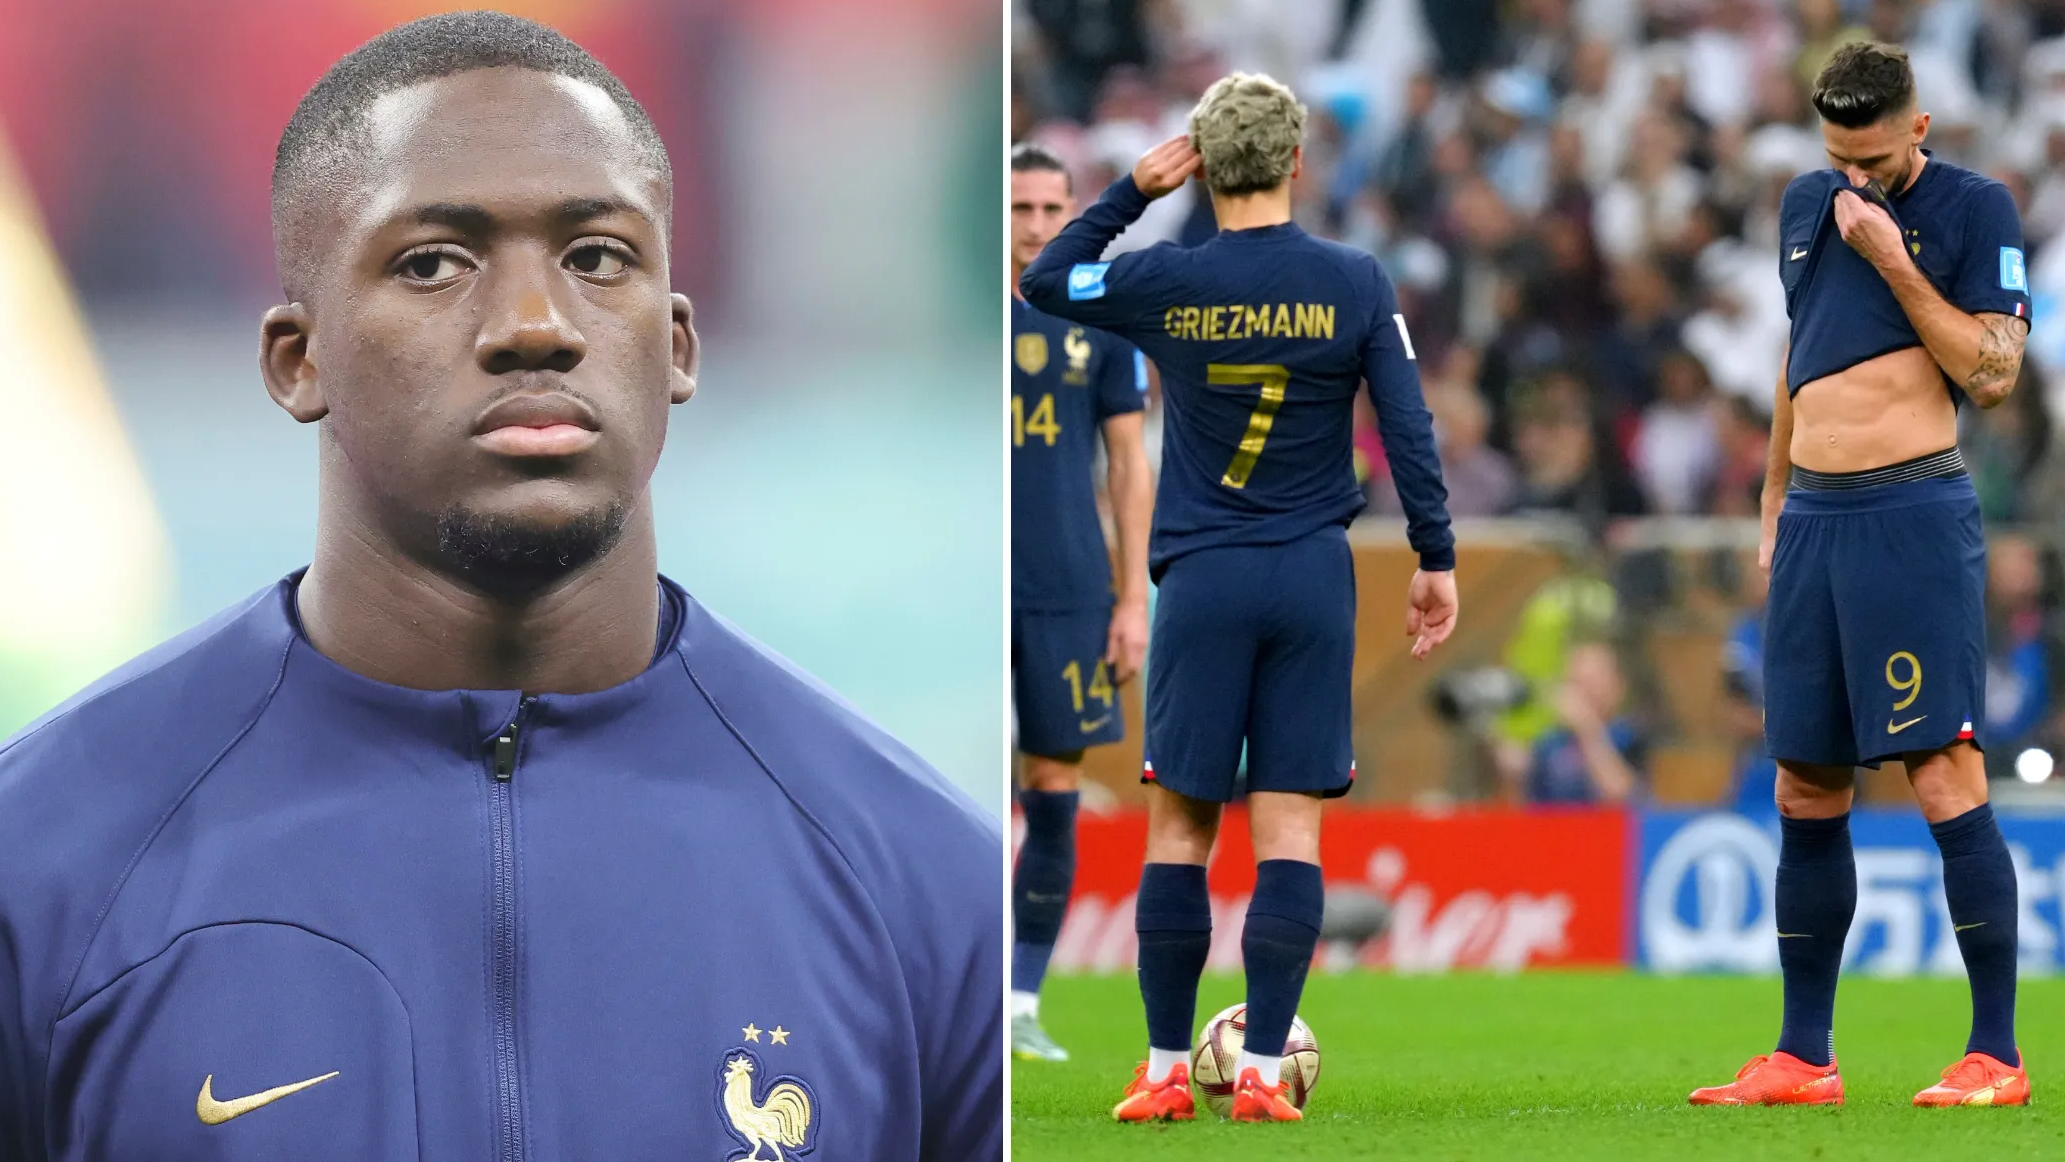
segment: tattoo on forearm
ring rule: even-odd
[[[1983,330],[1980,338],[1977,364],[1961,385],[1976,398],[1998,391],[2004,393],[2018,375],[2028,328],[2027,321],[2008,315],[1988,314],[1981,318]]]

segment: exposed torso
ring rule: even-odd
[[[1956,443],[1956,409],[1945,387],[1941,369],[1923,347],[1909,347],[1879,355],[1803,385],[1792,400],[1793,426],[1790,454],[1793,465],[1819,472],[1856,472],[1884,466],[1943,450]]]

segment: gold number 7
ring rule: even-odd
[[[1238,489],[1245,487],[1272,429],[1274,416],[1284,401],[1289,373],[1284,365],[1239,365],[1207,364],[1207,379],[1210,385],[1221,386],[1259,385],[1260,394],[1237,450],[1221,481],[1222,486]]]

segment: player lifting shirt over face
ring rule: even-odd
[[[1364,505],[1351,463],[1354,396],[1366,379],[1420,569],[1411,583],[1406,627],[1420,658],[1449,636],[1456,614],[1453,545],[1441,476],[1410,338],[1390,280],[1369,253],[1310,237],[1290,220],[1290,182],[1299,173],[1304,109],[1287,89],[1269,78],[1236,74],[1214,83],[1191,114],[1190,133],[1156,147],[1045,249],[1020,280],[1025,299],[1040,310],[1133,340],[1161,371],[1165,411],[1163,449],[1149,567],[1159,587],[1147,687],[1148,851],[1136,905],[1141,985],[1149,1022],[1150,1058],[1113,1114],[1125,1121],[1192,1117],[1185,1062],[1212,922],[1204,866],[1246,748],[1248,801],[1258,874],[1241,941],[1248,982],[1247,1049],[1240,1061],[1233,1117],[1244,1120],[1295,1120],[1299,1113],[1283,1096],[1276,1069],[1316,940],[1323,906],[1318,849],[1320,798],[1345,793],[1354,775],[1350,742],[1355,587],[1345,527]],[[1100,262],[1104,248],[1155,199],[1196,173],[1210,189],[1220,233],[1192,250],[1165,244]]]
[[[1786,1000],[1777,1050],[1751,1060],[1731,1084],[1695,1091],[1693,1104],[1840,1104],[1843,1094],[1831,1037],[1835,988],[1858,891],[1848,825],[1855,766],[1900,758],[1941,851],[1948,910],[1970,978],[1975,1013],[1966,1056],[1915,1097],[1915,1105],[2026,1104],[2029,1090],[2014,1037],[2017,889],[2012,862],[1989,805],[1982,757],[1985,551],[1976,494],[1955,445],[1960,396],[1989,408],[2004,400],[2017,379],[2030,314],[2020,226],[2013,200],[2002,184],[1934,157],[1921,147],[1928,128],[1903,49],[1863,42],[1838,49],[1820,74],[1814,95],[1832,168],[1800,175],[1783,194],[1779,265],[1792,326],[1785,370],[1777,385],[1760,559],[1771,571],[1765,649],[1766,736],[1780,769],[1776,792],[1783,832],[1775,905]]]

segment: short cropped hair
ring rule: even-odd
[[[1189,116],[1189,133],[1193,146],[1202,154],[1206,181],[1213,192],[1229,197],[1273,189],[1289,179],[1295,166],[1294,151],[1300,146],[1307,110],[1286,86],[1265,75],[1234,73],[1211,84]]]
[[[669,193],[662,205],[671,207],[671,165],[663,142],[648,114],[617,77],[580,46],[550,27],[498,11],[462,11],[429,16],[404,24],[379,35],[336,62],[301,100],[279,140],[272,178],[272,207],[276,252],[283,281],[296,282],[300,258],[291,236],[307,192],[317,184],[327,185],[369,148],[367,110],[384,95],[433,79],[486,68],[511,67],[557,75],[594,85],[609,97],[626,117],[641,162],[653,169]]]
[[[1862,128],[1911,109],[1915,99],[1914,75],[1905,49],[1897,45],[1878,42],[1854,42],[1838,47],[1818,74],[1811,102],[1823,119],[1846,128]]]
[[[1069,194],[1073,196],[1073,184],[1072,175],[1060,158],[1045,147],[1032,142],[1021,142],[1012,149],[1010,157],[1010,169],[1013,173],[1024,172],[1058,172],[1064,177]]]

